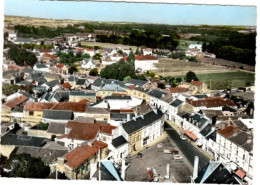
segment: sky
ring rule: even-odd
[[[159,4],[137,3],[111,2],[89,2],[67,1],[51,1],[29,0],[5,0],[5,7],[4,14],[7,15],[26,16],[43,18],[64,19],[70,19],[92,21],[104,21],[127,22],[156,23],[180,25],[200,24],[219,25],[241,25],[256,26],[256,7],[250,6],[231,6],[209,5],[194,5],[172,4]]]

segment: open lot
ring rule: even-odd
[[[228,67],[234,69],[240,69],[242,65],[243,67],[243,69],[249,71],[253,71],[255,70],[255,66],[248,65],[240,63],[227,60],[225,60],[217,58],[199,58],[198,61],[204,64],[214,65],[213,64],[216,66],[217,65]]]
[[[103,48],[117,48],[119,47],[123,49],[127,49],[132,48],[130,49],[136,50],[137,47],[135,46],[126,45],[118,44],[107,43],[95,42],[87,41],[83,41],[82,40],[81,45],[88,46],[99,46]]]
[[[192,174],[192,168],[189,164],[185,158],[177,160],[174,160],[173,156],[175,155],[171,154],[164,154],[164,149],[173,149],[173,146],[168,139],[165,139],[165,140],[160,143],[159,144],[163,147],[158,147],[158,145],[155,145],[143,150],[142,152],[143,156],[142,158],[137,158],[137,155],[132,156],[129,160],[131,164],[129,168],[127,169],[126,174],[126,180],[129,181],[148,181],[147,168],[151,168],[151,167],[155,168],[157,174],[162,176],[162,177],[166,175],[166,165],[170,163],[170,177],[174,176],[177,182],[183,183],[187,183],[190,182],[190,177]],[[179,149],[175,146],[174,147],[175,149]],[[179,154],[183,157],[182,153]]]
[[[203,64],[192,62],[187,62],[183,60],[179,60],[170,58],[159,58],[159,63],[154,65],[157,69],[153,71],[158,75],[171,76],[178,76],[185,75],[187,72],[192,71],[196,73],[197,74],[218,73],[223,72],[228,72],[233,71],[221,66],[216,66]]]

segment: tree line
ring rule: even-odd
[[[255,58],[256,52],[255,54],[256,44],[256,33],[242,34],[243,33],[234,32],[230,32],[230,34],[228,38],[220,38],[212,42],[204,42],[203,45],[203,51],[205,51],[216,54],[216,57],[228,60],[239,62],[250,65],[255,65]]]
[[[133,29],[130,35],[128,36],[108,35],[97,35],[96,38],[98,42],[110,43],[119,44],[129,45],[140,46],[145,46],[151,48],[169,49],[172,50],[176,49],[179,43],[179,35],[175,35],[173,34],[165,36],[159,33],[159,31],[155,30],[145,30]]]

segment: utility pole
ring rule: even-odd
[[[99,147],[98,156],[98,173],[99,181],[101,181],[101,169],[100,156],[100,149]]]

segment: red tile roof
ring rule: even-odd
[[[11,64],[7,67],[12,70],[17,70],[21,71],[26,68],[24,66],[20,66],[12,64]]]
[[[170,86],[169,91],[172,93],[176,93],[187,92],[188,90],[188,89],[183,87],[179,87],[171,88]]]
[[[27,102],[24,107],[24,110],[31,111],[37,111],[50,110],[53,106],[57,104],[58,103],[50,103],[34,102]]]
[[[93,123],[85,123],[73,121],[69,121],[66,126],[67,128],[71,128],[71,130],[67,137],[70,138],[82,140],[94,140],[99,132],[105,133],[109,135],[112,135],[112,130],[116,128],[116,127],[107,124]]]
[[[77,148],[70,152],[65,156],[66,164],[68,166],[73,169],[77,167],[81,164],[85,162],[86,160],[95,155],[98,151],[99,150],[95,147],[92,147],[87,145],[82,147]]]
[[[70,89],[73,87],[67,82],[62,84],[61,84],[63,88]]]
[[[231,125],[229,126],[228,126],[221,130],[218,130],[218,133],[227,138],[228,138],[232,136],[236,133],[239,133],[241,130],[237,127]]]
[[[42,56],[44,57],[46,57],[54,59],[60,58],[58,56],[47,53],[46,53]]]
[[[238,169],[235,174],[238,176],[242,179],[246,176],[246,172],[242,171],[244,170]]]
[[[55,66],[58,68],[63,68],[65,66],[63,65],[65,64],[59,63]]]
[[[199,107],[203,106],[210,107],[219,107],[227,105],[230,106],[236,106],[234,102],[230,100],[226,100],[221,97],[208,97],[210,98],[205,98],[205,100],[197,100],[195,101],[191,100],[187,100],[188,103],[195,107]]]
[[[48,52],[51,52],[53,50],[49,49],[39,49],[40,52],[46,52],[44,53]]]
[[[101,141],[95,140],[93,143],[93,147],[100,149],[102,149],[108,146],[109,145]]]
[[[91,102],[90,101],[86,99],[83,99],[78,102],[79,103],[83,103],[87,104]]]
[[[204,82],[196,81],[191,81],[191,84],[197,86],[201,86],[203,83]]]
[[[191,139],[196,140],[197,138],[195,134],[194,135],[191,131],[185,130],[184,129],[185,134],[189,136]]]
[[[13,98],[3,104],[3,106],[5,106],[11,109],[13,109],[15,107],[28,100],[28,97],[27,97],[23,95],[21,95],[21,96]]]
[[[70,110],[76,112],[85,112],[86,110],[86,103],[80,102],[82,103],[76,102],[62,102],[58,103],[51,108],[51,110]]]
[[[139,55],[135,55],[135,60],[158,60],[158,58],[154,56],[148,55],[143,56]]]

